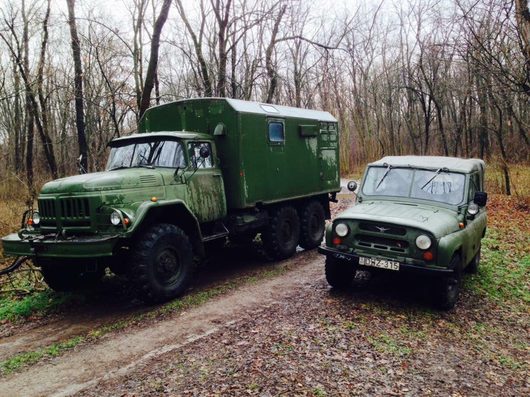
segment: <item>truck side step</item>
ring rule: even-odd
[[[205,242],[211,241],[220,238],[225,237],[229,235],[229,231],[228,230],[224,224],[220,222],[216,222],[213,232],[213,233],[209,235],[203,236],[202,241]]]

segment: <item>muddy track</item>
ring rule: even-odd
[[[62,356],[32,367],[23,372],[10,375],[1,381],[0,395],[36,396],[41,395],[68,395],[92,386],[103,380],[126,373],[145,361],[217,332],[224,327],[233,324],[249,314],[255,314],[266,309],[272,304],[286,298],[295,293],[303,283],[310,283],[322,277],[322,258],[314,252],[301,252],[289,261],[299,262],[299,266],[286,274],[259,284],[246,286],[189,311],[171,316],[148,326],[108,336],[96,344],[79,348]],[[31,331],[38,335],[62,332],[55,322]],[[105,320],[100,318],[77,325],[82,329]],[[77,327],[71,321],[70,329]],[[25,345],[23,339],[19,345]],[[117,318],[114,314],[113,321]]]

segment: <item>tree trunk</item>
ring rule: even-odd
[[[74,64],[74,71],[75,75],[74,79],[75,89],[75,101],[76,123],[80,161],[80,172],[88,172],[88,150],[85,132],[83,86],[83,79],[81,57],[81,52],[79,38],[77,32],[75,17],[75,0],[66,0],[68,8],[68,22],[70,30],[72,51]]]
[[[162,29],[167,19],[171,2],[171,0],[164,0],[160,13],[155,23],[151,40],[151,49],[149,62],[143,88],[139,112],[139,118],[140,120],[144,113],[150,106],[151,93],[153,89],[155,81],[155,76],[158,64],[158,56]]]

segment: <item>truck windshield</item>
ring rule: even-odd
[[[122,168],[143,167],[159,167],[182,168],[185,166],[185,157],[183,147],[179,141],[173,140],[158,140],[148,141],[143,140],[139,141],[126,141],[112,145],[106,169],[109,171]]]
[[[460,204],[464,198],[465,175],[445,170],[424,170],[408,168],[391,168],[391,172],[388,172],[388,167],[370,167],[367,172],[362,191],[366,195],[414,198],[435,201],[455,205]]]

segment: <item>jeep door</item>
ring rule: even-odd
[[[464,231],[465,237],[464,253],[465,259],[465,264],[469,263],[479,250],[483,234],[486,228],[486,216],[485,207],[480,207],[478,212],[475,216],[471,215],[466,212],[466,226]],[[478,171],[469,175],[468,190],[467,198],[468,206],[473,202],[475,192],[482,191],[481,181]]]

